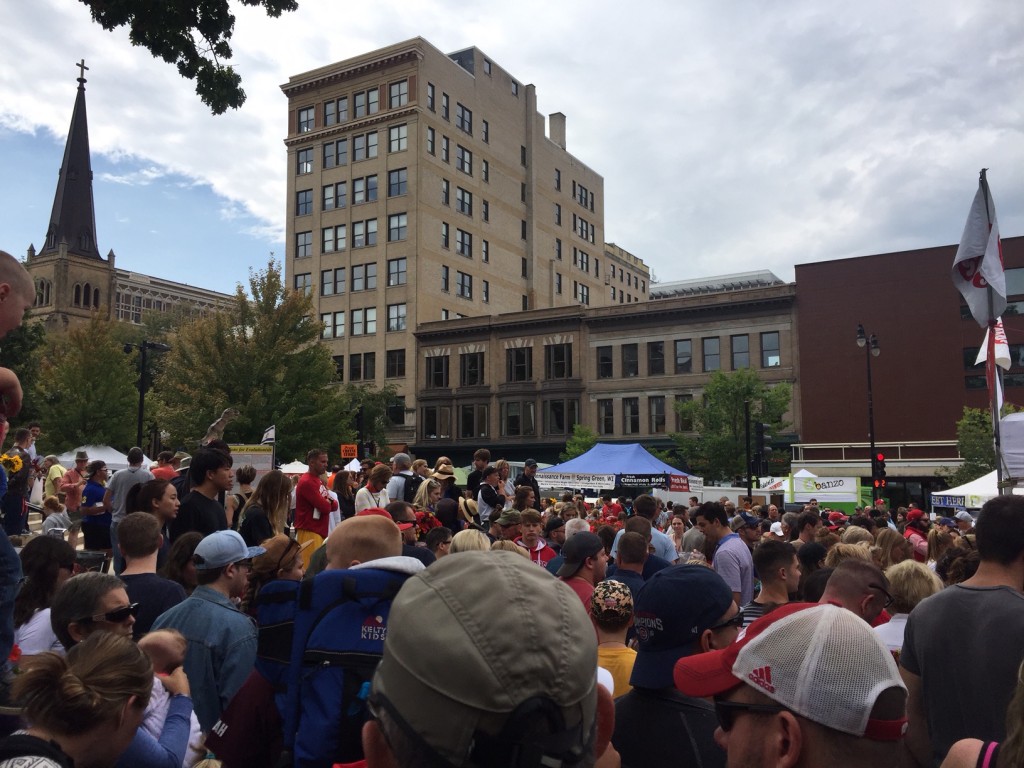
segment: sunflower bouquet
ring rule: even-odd
[[[9,475],[17,474],[23,467],[23,461],[21,457],[16,454],[12,455],[5,453],[0,456],[0,463]]]

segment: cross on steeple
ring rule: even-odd
[[[90,68],[85,65],[84,58],[79,62],[75,64],[80,70],[79,82],[85,82],[84,72]]]

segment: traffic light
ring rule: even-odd
[[[876,471],[875,476],[881,483],[880,487],[885,487],[886,483],[885,479],[886,477],[886,466],[884,453],[878,451],[875,456],[875,469]]]
[[[769,425],[759,422],[755,424],[755,452],[753,461],[756,469],[755,474],[766,475],[769,473],[768,464],[768,460],[772,450],[770,446],[772,437],[767,431]]]

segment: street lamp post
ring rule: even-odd
[[[135,445],[141,447],[143,439],[144,401],[146,389],[146,379],[147,349],[159,352],[165,352],[170,350],[170,346],[163,343],[144,340],[139,344],[126,344],[123,349],[127,355],[135,348],[139,348],[140,352],[139,384],[138,382],[139,395],[137,421],[137,437]]]
[[[871,358],[880,355],[880,350],[876,334],[867,334],[862,324],[857,324],[856,345],[864,349],[866,358],[867,388],[868,422],[868,433],[870,448],[870,465],[872,469],[871,477],[872,483],[872,499],[876,501],[879,497],[879,489],[875,483],[875,474],[874,470],[876,453],[873,406],[873,394],[871,364]]]

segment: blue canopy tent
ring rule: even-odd
[[[655,487],[684,492],[702,490],[703,485],[702,478],[687,474],[661,461],[652,455],[640,444],[599,444],[585,453],[568,461],[537,472],[537,482],[543,488],[581,488],[598,489]]]

